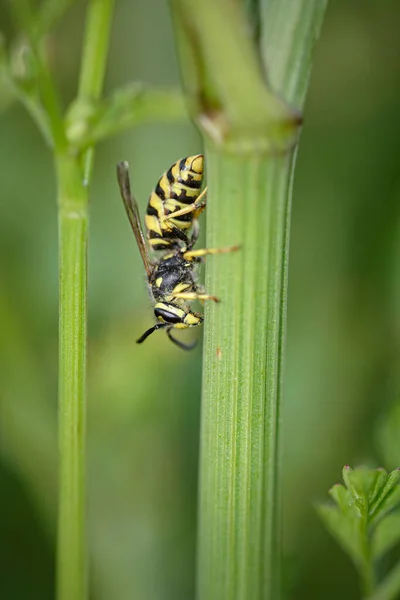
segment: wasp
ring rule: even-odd
[[[136,343],[142,343],[154,332],[163,328],[172,342],[182,349],[190,350],[197,344],[185,345],[171,334],[172,329],[185,329],[198,326],[203,322],[203,314],[193,311],[188,303],[195,300],[220,302],[218,298],[205,292],[197,282],[197,265],[208,255],[231,252],[237,250],[240,246],[232,246],[225,248],[199,249],[192,250],[199,236],[198,218],[206,206],[207,187],[200,193],[203,179],[204,158],[201,154],[185,158],[173,164],[161,177],[149,198],[145,218],[147,243],[144,235],[137,203],[131,191],[128,163],[124,161],[117,164],[117,178],[122,199],[136,240],[146,273],[150,295],[154,303],[154,314],[157,322],[138,339]],[[148,245],[158,258],[151,258],[148,249]]]

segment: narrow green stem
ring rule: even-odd
[[[97,123],[88,132],[86,139],[78,138],[78,143],[91,145],[97,142],[127,130],[139,124],[163,122],[183,121],[187,116],[184,100],[180,90],[172,88],[145,88],[142,84],[128,86],[119,90],[102,104],[100,109],[101,115]]]
[[[88,202],[87,191],[82,184],[79,166],[75,159],[62,155],[55,158],[58,181],[59,224],[59,308],[60,312],[59,333],[59,450],[60,454],[59,471],[60,483],[59,494],[58,541],[58,566],[58,600],[84,600],[87,596],[87,563],[85,519],[86,401],[86,377],[87,263]]]
[[[369,556],[365,556],[363,563],[359,565],[358,571],[359,573],[363,595],[364,598],[370,598],[374,591],[376,587],[376,580],[374,567],[371,559]]]
[[[38,40],[53,28],[68,9],[76,0],[43,0],[37,9],[35,22],[34,33],[35,36]]]
[[[363,598],[370,598],[374,591],[376,583],[374,571],[373,567],[370,561],[366,561],[359,569],[360,578],[363,592]]]
[[[23,32],[29,41],[29,50],[32,54],[35,67],[39,96],[30,98],[26,93],[25,105],[43,132],[46,142],[50,142],[57,152],[61,152],[65,150],[67,142],[63,122],[62,109],[56,84],[48,63],[47,56],[46,42],[37,38],[35,30],[35,14],[29,1],[18,1],[10,3],[10,11],[16,24]],[[45,123],[42,116],[45,112],[49,131],[46,131]],[[24,95],[23,90],[19,96]]]
[[[112,19],[114,4],[114,0],[91,0],[88,9],[85,32],[83,53],[77,98],[78,102],[89,103],[98,100],[102,91],[106,67]],[[89,147],[84,153],[82,160],[85,184],[89,182],[92,174],[94,155],[93,148]]]
[[[24,106],[36,124],[43,137],[44,140],[48,147],[52,148],[54,141],[47,113],[38,99],[26,94],[22,87],[11,77],[8,71],[3,73],[4,80],[11,91],[15,96]]]
[[[78,99],[96,100],[99,98],[102,91],[108,51],[111,25],[114,4],[114,0],[91,0],[88,9],[86,22],[82,63],[80,74],[78,93]]]
[[[209,148],[207,157],[209,194],[207,228],[208,246],[213,247],[239,243],[243,246],[237,254],[208,260],[206,283],[207,290],[221,298],[221,305],[208,307],[206,311],[201,449],[199,544],[198,553],[198,600],[277,598],[278,579],[277,556],[277,507],[279,383],[283,361],[283,295],[285,291],[282,275],[288,240],[286,235],[289,179],[292,157],[238,157],[226,155]]]
[[[42,57],[38,61],[39,78],[40,90],[44,108],[48,116],[50,128],[51,129],[54,146],[56,152],[62,152],[66,150],[67,142],[63,120],[61,104],[58,95],[58,93],[53,76],[47,64],[44,50],[41,51]]]
[[[85,600],[87,596],[87,557],[85,520],[86,404],[87,257],[88,211],[88,186],[91,170],[82,178],[82,166],[79,158],[69,151],[56,155],[56,166],[58,185],[59,219],[60,325],[59,412],[60,476],[59,498],[57,600]],[[78,100],[89,101],[98,99],[101,92],[104,76],[110,31],[113,0],[92,0],[89,4]],[[87,163],[92,163],[93,152],[91,148]]]
[[[359,563],[358,568],[364,598],[370,598],[376,586],[376,577],[374,564],[371,549],[371,541],[368,528],[368,517],[365,515],[359,524],[360,528],[360,537],[363,541],[362,548],[362,562]]]

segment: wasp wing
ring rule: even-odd
[[[131,192],[129,173],[129,166],[128,162],[124,161],[117,164],[117,178],[121,194],[128,217],[139,249],[148,278],[152,276],[153,268],[148,253],[141,223],[137,202]]]

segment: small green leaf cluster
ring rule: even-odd
[[[108,98],[94,102],[83,99],[76,99],[68,109],[65,121],[67,138],[71,144],[83,150],[100,141],[127,130],[139,124],[157,121],[170,121],[184,119],[186,115],[186,110],[183,97],[180,91],[174,88],[152,88],[139,82],[135,82],[115,90]]]
[[[388,474],[384,468],[373,469],[363,466],[353,470],[348,465],[343,468],[343,478],[344,484],[337,484],[332,487],[329,492],[334,503],[326,503],[318,505],[317,509],[326,526],[352,560],[360,576],[365,597],[375,597],[373,593],[377,588],[377,578],[376,574],[378,562],[400,541],[400,470],[397,469]],[[394,598],[398,596],[389,596]]]
[[[52,29],[75,0],[44,0],[37,11],[30,10],[29,3],[17,1],[10,6],[10,14],[15,24],[16,38],[8,41],[0,31],[0,111],[5,111],[16,99],[22,103],[35,121],[47,145],[58,153],[63,152],[77,156],[98,142],[144,122],[153,121],[179,121],[186,118],[186,110],[181,92],[173,87],[155,88],[138,83],[131,84],[116,90],[105,100],[100,98],[98,81],[103,80],[106,59],[108,35],[98,36],[104,47],[93,57],[87,47],[92,47],[94,40],[84,46],[84,57],[78,96],[64,112],[53,72],[50,38]],[[105,19],[104,27],[108,29],[110,23]],[[111,8],[107,8],[108,14],[111,20]],[[106,4],[112,6],[112,0],[107,0]],[[90,63],[90,69],[83,68]]]

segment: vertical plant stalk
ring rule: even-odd
[[[83,187],[80,169],[74,158],[59,156],[56,163],[58,184],[59,221],[59,416],[59,510],[58,514],[57,583],[58,600],[84,600],[87,596],[87,559],[85,513],[86,449],[86,344],[87,310],[87,248],[88,214],[87,190]]]
[[[364,539],[363,558],[362,563],[358,565],[358,569],[364,597],[366,598],[370,598],[376,588],[377,583],[374,562],[371,554],[371,545],[368,536],[368,524],[366,520],[359,525],[364,530],[362,534]]]
[[[96,101],[100,98],[103,86],[109,43],[112,17],[114,5],[114,0],[92,0],[89,4],[88,9],[85,32],[82,63],[80,75],[77,102],[85,105]],[[92,174],[94,155],[94,151],[93,147],[89,147],[82,158],[82,162],[84,170],[84,184],[88,185]]]
[[[261,3],[261,13],[255,19],[254,39],[261,45],[251,44],[249,27],[240,3],[227,0],[193,3],[188,0],[170,0],[173,11],[183,80],[192,116],[206,137],[208,196],[207,223],[207,247],[220,247],[238,243],[243,246],[237,254],[207,259],[206,290],[222,299],[219,306],[206,306],[201,437],[197,578],[197,600],[278,600],[280,572],[279,444],[280,410],[283,382],[291,190],[295,154],[296,132],[302,117],[288,104],[302,108],[311,62],[311,52],[319,32],[326,4],[326,0],[269,0]],[[258,3],[246,4],[254,10]]]
[[[59,501],[57,555],[57,600],[85,600],[88,594],[87,573],[86,512],[86,350],[87,324],[87,251],[89,186],[93,159],[93,148],[88,149],[83,159],[74,148],[68,148],[56,154],[55,161],[58,185],[59,229],[59,300],[60,304],[59,357],[59,450],[60,454],[59,473]],[[99,100],[103,84],[109,40],[114,0],[90,0],[88,7],[81,72],[77,102],[83,104]]]
[[[198,598],[229,598],[257,599],[278,597],[276,576],[278,567],[276,551],[278,534],[277,479],[279,410],[278,399],[280,351],[283,345],[282,282],[286,213],[292,155],[277,157],[240,157],[221,153],[208,147],[208,183],[211,194],[208,209],[207,244],[212,247],[240,242],[243,246],[238,253],[225,258],[222,270],[218,260],[208,261],[206,287],[222,299],[220,306],[207,306],[204,351],[204,361],[198,571]]]

